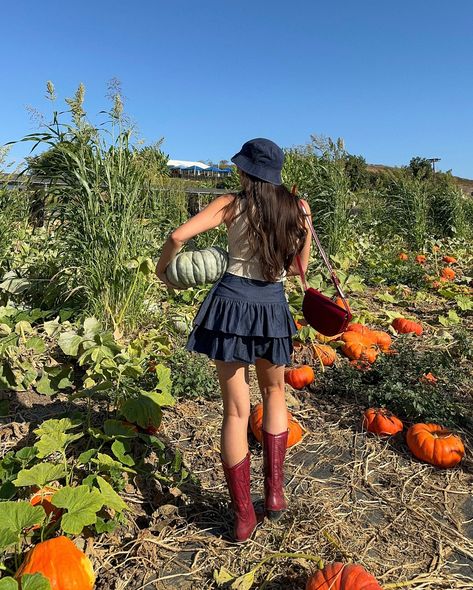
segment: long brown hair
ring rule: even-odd
[[[283,270],[287,271],[293,263],[295,256],[301,252],[306,236],[306,230],[304,213],[299,203],[299,199],[283,185],[274,185],[247,174],[239,169],[242,186],[242,190],[226,208],[226,218],[232,220],[236,217],[238,208],[247,215],[248,225],[248,234],[241,239],[247,238],[252,256],[257,256],[260,262],[262,275],[266,281],[275,282],[280,278]]]

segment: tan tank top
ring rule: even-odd
[[[247,226],[248,224],[246,212],[241,213],[241,200],[239,199],[240,204],[237,208],[236,215],[234,219],[228,228],[228,249],[229,261],[227,271],[232,274],[246,278],[264,281],[267,280],[262,275],[260,262],[257,256],[252,257],[249,244],[247,238]],[[285,279],[286,273],[285,270],[277,282],[281,282]]]

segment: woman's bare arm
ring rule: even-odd
[[[168,265],[188,240],[204,232],[217,227],[224,222],[225,210],[224,208],[234,199],[234,195],[227,194],[217,197],[202,210],[172,232],[167,239],[163,246],[160,257],[156,266],[156,274],[167,286],[172,286],[166,278],[165,272]]]

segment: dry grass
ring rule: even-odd
[[[104,536],[89,549],[99,575],[97,590],[206,589],[217,588],[212,571],[225,567],[236,575],[246,572],[264,558],[278,552],[302,552],[319,556],[326,561],[353,561],[361,564],[376,577],[384,588],[443,589],[473,588],[473,535],[472,463],[468,456],[458,469],[442,471],[412,459],[402,439],[382,440],[360,431],[360,407],[338,399],[321,400],[314,391],[304,399],[287,393],[291,410],[309,432],[301,444],[289,451],[286,464],[287,495],[291,509],[277,525],[266,521],[247,544],[236,545],[230,541],[231,517],[218,448],[221,413],[219,402],[200,401],[181,401],[165,418],[163,435],[184,451],[185,463],[200,477],[201,485],[163,494],[150,483],[149,493],[143,493],[144,486],[130,485],[127,500],[135,512],[130,529],[114,539]],[[303,589],[308,575],[316,566],[312,561],[301,559],[275,559],[265,564],[258,572],[255,587],[262,589]],[[262,453],[260,445],[252,440],[252,489],[255,501],[262,496]],[[252,402],[258,402],[258,395],[254,391]]]

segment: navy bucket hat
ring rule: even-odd
[[[281,175],[284,159],[284,153],[280,147],[270,140],[263,138],[255,138],[244,143],[240,151],[230,159],[235,165],[246,173],[259,179],[277,185],[282,185]]]

